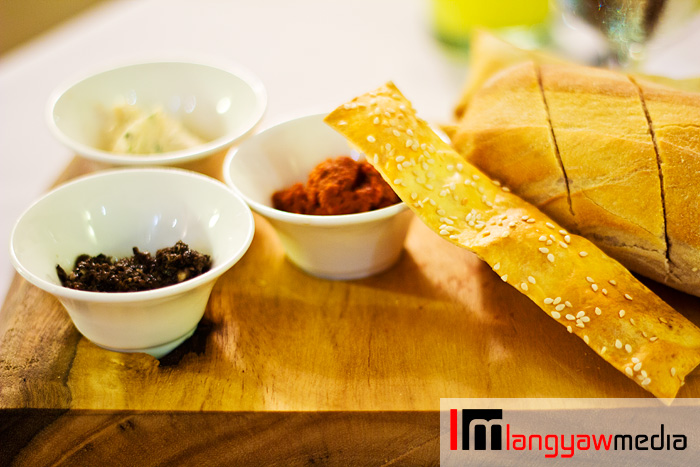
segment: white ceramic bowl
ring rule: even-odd
[[[179,169],[165,168],[108,170],[71,181],[45,195],[24,212],[14,227],[11,238],[11,260],[18,272],[31,283],[57,297],[65,307],[78,330],[87,338],[101,347],[122,352],[145,352],[159,358],[173,349],[193,333],[204,312],[210,293],[217,278],[237,262],[248,249],[254,233],[254,221],[249,207],[224,184],[208,177]],[[131,256],[133,246],[155,254],[155,250],[172,245],[180,239],[194,249],[212,257],[212,268],[206,273],[175,285],[147,291],[120,293],[108,293],[81,291],[63,287],[57,278],[56,265],[71,271],[76,257],[83,253],[94,255],[101,253],[118,258]]]
[[[322,121],[324,114],[294,119],[272,127],[248,139],[238,147],[229,151],[224,164],[223,172],[226,182],[243,197],[253,210],[267,219],[276,230],[290,260],[303,270],[313,275],[330,279],[355,279],[375,274],[392,266],[400,257],[411,214],[404,203],[364,213],[325,216],[296,214],[278,210],[272,207],[271,194],[296,182],[305,182],[314,166],[328,158],[343,155],[359,155],[350,148],[346,140]]]
[[[100,71],[60,87],[52,94],[47,107],[48,126],[57,139],[81,156],[116,165],[175,165],[195,160],[225,149],[250,132],[263,116],[268,101],[264,86],[250,71],[238,66],[217,67],[204,64],[171,61],[166,62],[138,63]],[[109,115],[116,104],[134,105],[145,112],[158,108],[207,142],[188,149],[154,154],[113,153],[102,148],[104,135],[109,123]]]

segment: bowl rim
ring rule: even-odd
[[[262,80],[248,68],[236,62],[211,59],[206,60],[181,58],[162,58],[150,60],[146,59],[138,60],[122,61],[85,70],[67,79],[51,91],[45,109],[44,118],[52,135],[64,145],[85,158],[118,165],[142,166],[157,163],[165,163],[172,164],[188,162],[202,158],[228,147],[251,134],[262,119],[267,109],[268,95]],[[138,66],[159,65],[165,64],[192,65],[211,68],[222,71],[241,79],[251,90],[255,96],[255,105],[251,112],[251,123],[239,136],[226,135],[191,148],[157,154],[139,154],[115,153],[81,143],[71,138],[62,131],[55,122],[54,115],[56,104],[70,89],[94,77],[126,68]]]
[[[225,183],[241,197],[250,207],[254,211],[268,218],[293,224],[326,227],[360,224],[385,219],[393,216],[408,209],[407,205],[402,201],[386,207],[360,213],[333,215],[318,215],[291,213],[268,206],[252,199],[236,186],[231,177],[231,173],[233,161],[240,150],[244,148],[246,142],[229,150],[225,158],[222,170]],[[250,141],[267,132],[301,120],[323,117],[330,112],[323,113],[312,113],[286,119],[268,126],[251,137]]]
[[[255,229],[254,216],[244,200],[223,183],[210,177],[184,169],[169,167],[151,167],[149,168],[120,168],[108,169],[77,177],[51,190],[36,200],[24,210],[15,223],[10,236],[10,255],[11,263],[19,274],[28,281],[41,289],[58,297],[87,302],[114,303],[135,302],[159,299],[184,293],[216,279],[223,274],[242,258],[249,248],[253,240]],[[17,256],[15,250],[15,239],[18,227],[26,215],[39,204],[43,203],[60,191],[72,189],[77,185],[100,178],[118,176],[128,176],[133,173],[155,172],[194,179],[213,186],[242,206],[241,212],[247,220],[247,230],[245,234],[245,239],[236,252],[206,272],[191,279],[175,284],[151,290],[130,292],[101,292],[77,290],[52,283],[36,275],[23,265]]]

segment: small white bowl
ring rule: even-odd
[[[237,148],[230,150],[225,161],[223,171],[225,181],[244,198],[251,208],[269,221],[276,230],[290,260],[303,270],[315,276],[330,279],[357,279],[383,271],[393,265],[400,257],[409,223],[412,215],[404,203],[398,204],[369,212],[343,215],[303,215],[278,210],[272,207],[272,194],[297,182],[306,182],[309,174],[316,165],[329,158],[344,155],[360,156],[350,148],[345,138],[324,123],[324,113],[291,120],[272,127],[248,139]]]
[[[87,338],[101,347],[122,352],[146,352],[159,359],[191,335],[204,312],[210,293],[217,278],[234,265],[248,249],[254,234],[253,216],[245,202],[222,183],[208,177],[179,169],[165,168],[108,170],[71,181],[46,194],[25,211],[14,227],[11,238],[11,260],[18,272],[31,283],[55,296],[64,305],[77,329]],[[180,239],[192,248],[213,258],[209,272],[178,284],[148,291],[111,293],[74,290],[61,285],[56,272],[56,264],[70,272],[77,256],[84,253],[95,256],[100,253],[119,258],[133,255],[132,246],[155,254],[157,249],[174,245]]]
[[[171,61],[165,62],[138,63],[100,71],[54,90],[47,107],[47,124],[56,138],[78,154],[86,158],[117,165],[176,165],[202,158],[227,148],[253,130],[264,114],[267,102],[266,92],[260,80],[249,71],[239,66],[217,67],[205,64]],[[101,147],[108,126],[111,109],[119,103],[137,107],[145,112],[158,108],[207,142],[188,149],[152,154],[113,153]]]

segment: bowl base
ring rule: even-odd
[[[338,270],[315,268],[307,264],[301,264],[289,255],[285,257],[295,266],[307,274],[319,278],[327,280],[336,280],[341,281],[362,279],[371,276],[384,272],[391,268],[398,262],[402,254],[403,248],[387,260],[380,263],[365,266],[365,267],[353,270]]]
[[[151,347],[130,349],[123,349],[113,348],[98,344],[98,346],[107,350],[124,353],[145,353],[150,355],[157,359],[160,359],[172,351],[190,337],[191,337],[196,329],[196,326],[182,336],[170,342],[160,345]]]

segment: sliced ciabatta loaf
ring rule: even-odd
[[[700,210],[700,191],[696,187],[700,181],[700,127],[691,122],[700,115],[700,94],[677,90],[655,82],[607,70],[569,64],[540,64],[529,61],[498,72],[471,96],[468,106],[452,132],[454,147],[468,160],[496,179],[504,182],[518,194],[550,215],[567,228],[583,235],[634,271],[685,292],[700,295],[700,234],[693,224]],[[564,181],[566,194],[565,204],[561,190],[552,189],[556,174],[555,167]],[[541,94],[539,102],[534,85],[535,81]],[[545,125],[549,128],[552,137],[548,140]]]

